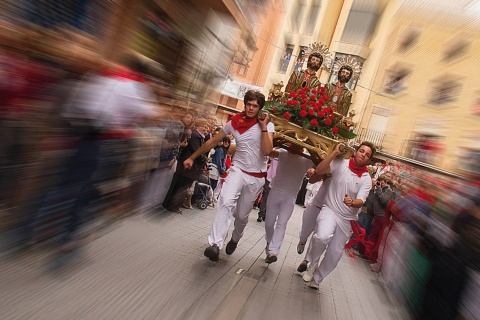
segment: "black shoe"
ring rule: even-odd
[[[265,262],[268,264],[270,264],[277,261],[277,256],[273,254],[268,254],[265,260]]]
[[[234,240],[230,240],[227,245],[225,251],[227,255],[231,255],[236,250],[238,243],[233,241]]]
[[[219,261],[219,251],[220,251],[217,245],[214,244],[214,245],[207,247],[204,252],[204,255],[210,259],[208,260],[215,261]]]
[[[260,222],[265,221],[265,214],[263,213],[259,213],[258,215],[257,222]]]
[[[297,270],[299,272],[303,272],[307,270],[308,266],[308,261],[304,260],[298,267]]]

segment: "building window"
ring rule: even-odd
[[[305,33],[310,35],[313,34],[314,31],[316,26],[318,16],[320,9],[320,0],[314,0],[311,7],[310,14],[307,26],[306,31]]]
[[[286,48],[283,55],[280,60],[278,70],[279,73],[283,73],[284,74],[287,72],[288,68],[292,55],[294,47],[293,45],[286,45]]]
[[[405,52],[409,49],[415,44],[419,37],[420,33],[420,31],[416,29],[410,29],[405,32],[401,38],[400,42],[399,43],[399,51],[404,52]]]
[[[304,0],[299,0],[301,1],[297,2],[296,7],[294,13],[292,24],[292,32],[294,33],[298,33],[302,24],[305,10],[306,6],[306,4]]]
[[[368,47],[370,43],[372,37],[378,20],[378,16],[376,12],[372,12],[356,10],[351,10],[347,19],[343,33],[341,37],[341,42],[366,46]]]
[[[386,75],[385,82],[382,89],[383,93],[389,94],[391,95],[395,95],[406,89],[407,85],[407,81],[410,74],[410,70],[406,69],[402,69],[396,70],[387,71]]]
[[[457,40],[449,46],[448,47],[444,53],[443,60],[445,62],[450,62],[458,59],[465,55],[467,53],[469,44],[468,42],[462,39],[458,40]]]
[[[298,53],[297,59],[295,63],[294,71],[299,71],[303,70],[305,61],[306,63],[307,56],[306,58],[305,53],[308,47],[304,46],[300,46],[299,55]]]
[[[444,81],[434,84],[431,95],[429,99],[429,103],[435,105],[443,105],[451,102],[455,100],[459,90],[459,83],[455,81]]]

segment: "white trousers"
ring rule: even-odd
[[[299,236],[300,240],[300,242],[305,243],[310,235],[312,234],[315,229],[316,220],[318,215],[321,210],[321,208],[317,207],[314,203],[310,203],[304,211],[302,217],[302,224]]]
[[[210,235],[208,239],[210,245],[216,244],[221,249],[226,239],[232,218],[235,217],[234,228],[231,239],[237,243],[243,235],[244,229],[248,222],[249,213],[252,211],[254,202],[261,190],[265,182],[265,178],[257,178],[244,173],[233,165],[229,170],[229,174],[224,183],[217,204],[217,211],[211,229]]]
[[[304,211],[302,218],[302,226],[300,232],[300,242],[305,243],[310,235],[314,232],[317,218],[319,214],[324,203],[324,200],[326,196],[331,179],[327,179],[329,180],[324,181],[319,189],[316,193],[312,200]],[[311,249],[311,245],[309,244],[304,260],[311,261],[309,258]]]
[[[323,206],[316,220],[315,232],[310,241],[311,250],[310,250],[308,259],[314,266],[318,265],[321,256],[325,251],[325,256],[316,270],[313,277],[318,284],[336,267],[342,256],[345,245],[351,234],[351,226],[349,221],[342,218],[327,206]]]
[[[305,243],[307,242],[308,238],[315,230],[316,220],[321,210],[322,209],[313,204],[315,203],[310,203],[304,211],[302,218],[302,224],[299,237],[300,238],[300,242]],[[305,254],[304,260],[311,261],[312,240],[310,241],[307,247]]]
[[[265,222],[266,240],[268,244],[268,250],[270,254],[278,255],[285,235],[287,223],[293,213],[296,197],[296,195],[292,195],[278,189],[272,188],[269,193],[266,206],[266,217]]]

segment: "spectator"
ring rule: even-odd
[[[198,179],[205,169],[206,161],[206,157],[203,155],[197,158],[194,163],[191,170],[184,169],[182,165],[184,160],[188,158],[204,144],[204,138],[208,131],[208,125],[205,118],[197,118],[195,121],[195,127],[192,131],[192,136],[188,143],[184,148],[179,157],[178,165],[168,192],[163,205],[164,208],[172,212],[181,213],[180,207],[183,203],[183,199],[187,196],[187,190],[192,184],[192,183]]]

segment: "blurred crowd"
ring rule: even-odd
[[[398,163],[394,160],[389,160],[385,164],[377,163],[369,168],[372,179],[372,188],[358,221],[360,226],[366,231],[357,230],[357,236],[366,240],[361,244],[353,245],[351,253],[371,261],[371,270],[380,274],[380,278],[392,294],[407,307],[413,318],[420,319],[478,319],[480,311],[474,297],[480,294],[480,201],[478,181],[446,177]]]
[[[93,232],[81,225],[95,225],[99,221],[105,221],[158,208],[180,213],[182,208],[191,209],[199,200],[195,193],[201,193],[202,206],[214,205],[213,191],[220,188],[230,162],[228,152],[231,140],[228,136],[217,147],[198,159],[192,170],[184,170],[181,163],[221,129],[216,116],[198,107],[190,107],[182,101],[176,100],[168,84],[159,81],[151,64],[132,52],[125,51],[119,59],[109,61],[96,53],[94,40],[84,35],[67,31],[43,34],[49,41],[41,42],[42,32],[16,34],[17,28],[2,22],[0,45],[0,128],[2,137],[0,148],[0,233],[9,235],[2,245],[2,249],[19,246],[31,246],[51,239],[60,240],[62,250],[70,251],[89,240]]]

